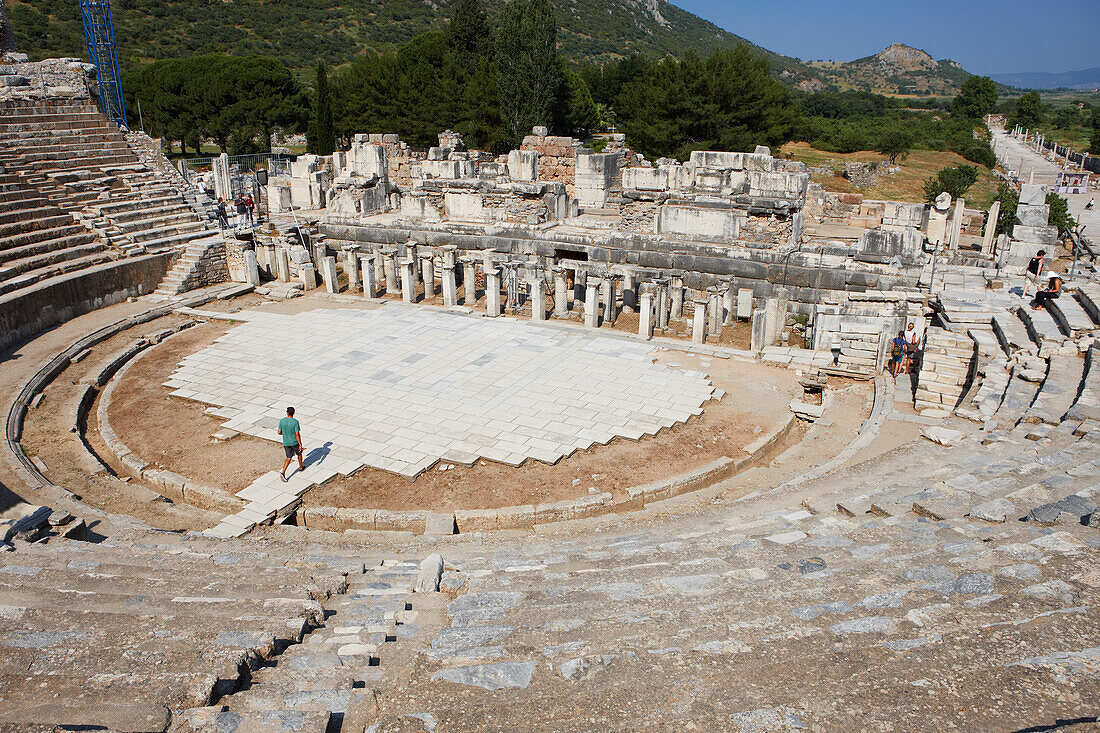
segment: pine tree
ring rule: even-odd
[[[457,0],[454,6],[454,12],[446,28],[446,39],[448,47],[462,59],[488,55],[490,45],[490,30],[481,0]]]
[[[336,148],[331,94],[329,88],[327,67],[323,61],[317,64],[314,94],[313,114],[307,139],[309,152],[318,155],[331,155]]]

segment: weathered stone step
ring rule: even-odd
[[[1075,296],[1078,302],[1089,316],[1093,322],[1100,323],[1100,284],[1089,282],[1082,282],[1077,284],[1077,290]]]
[[[107,249],[106,243],[93,241],[86,244],[75,244],[20,258],[5,259],[3,270],[0,274],[0,280],[9,279],[13,277],[52,265],[82,258]],[[89,234],[85,239],[94,241],[94,236]]]
[[[1068,294],[1063,294],[1062,296],[1050,302],[1049,309],[1051,315],[1059,325],[1062,331],[1073,337],[1077,337],[1099,327],[1076,299]]]
[[[1059,352],[1051,356],[1048,362],[1048,373],[1032,403],[1021,417],[1021,423],[1044,423],[1050,425],[1058,425],[1073,403],[1081,386],[1084,369],[1084,360],[1076,355]]]
[[[326,733],[329,729],[330,713],[322,711],[275,710],[257,711],[227,711],[224,706],[219,705],[211,707],[185,709],[180,715],[178,721],[173,723],[172,733],[224,733],[229,730],[235,733],[273,733],[279,731],[292,731],[296,733]]]
[[[0,250],[0,263],[12,263],[25,258],[58,250],[62,250],[90,243],[95,239],[94,232],[84,230],[72,235],[42,240],[31,244],[15,247]]]
[[[1015,314],[1003,310],[992,317],[993,329],[1005,352],[1009,354],[1016,350],[1035,345],[1023,323]]]
[[[1042,308],[1035,310],[1027,306],[1022,306],[1019,310],[1020,316],[1033,340],[1037,343],[1062,343],[1066,338],[1057,323],[1047,310]]]

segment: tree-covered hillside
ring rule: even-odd
[[[426,30],[441,30],[451,16],[456,0],[434,3],[417,0],[276,0],[113,0],[112,7],[121,62],[126,67],[154,60],[214,52],[235,55],[261,54],[278,58],[294,70],[312,69],[320,58],[337,67],[368,51],[394,50]],[[566,59],[575,62],[640,53],[650,56],[679,55],[691,47],[705,55],[719,47],[731,47],[743,39],[663,0],[554,0],[560,50]],[[84,50],[77,0],[7,0],[19,48],[35,58],[82,55]],[[786,69],[804,74],[807,69],[793,59],[766,52],[776,74]],[[505,0],[489,0],[486,5],[491,24],[499,15]]]

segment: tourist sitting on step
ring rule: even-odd
[[[1047,305],[1050,301],[1059,297],[1062,285],[1062,278],[1056,273],[1049,277],[1048,285],[1046,289],[1038,291],[1035,297],[1031,302],[1031,306],[1033,310],[1038,310]]]

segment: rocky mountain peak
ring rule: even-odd
[[[934,58],[924,51],[899,43],[894,43],[879,53],[875,57],[881,64],[902,71],[916,71],[935,68],[937,64]]]

